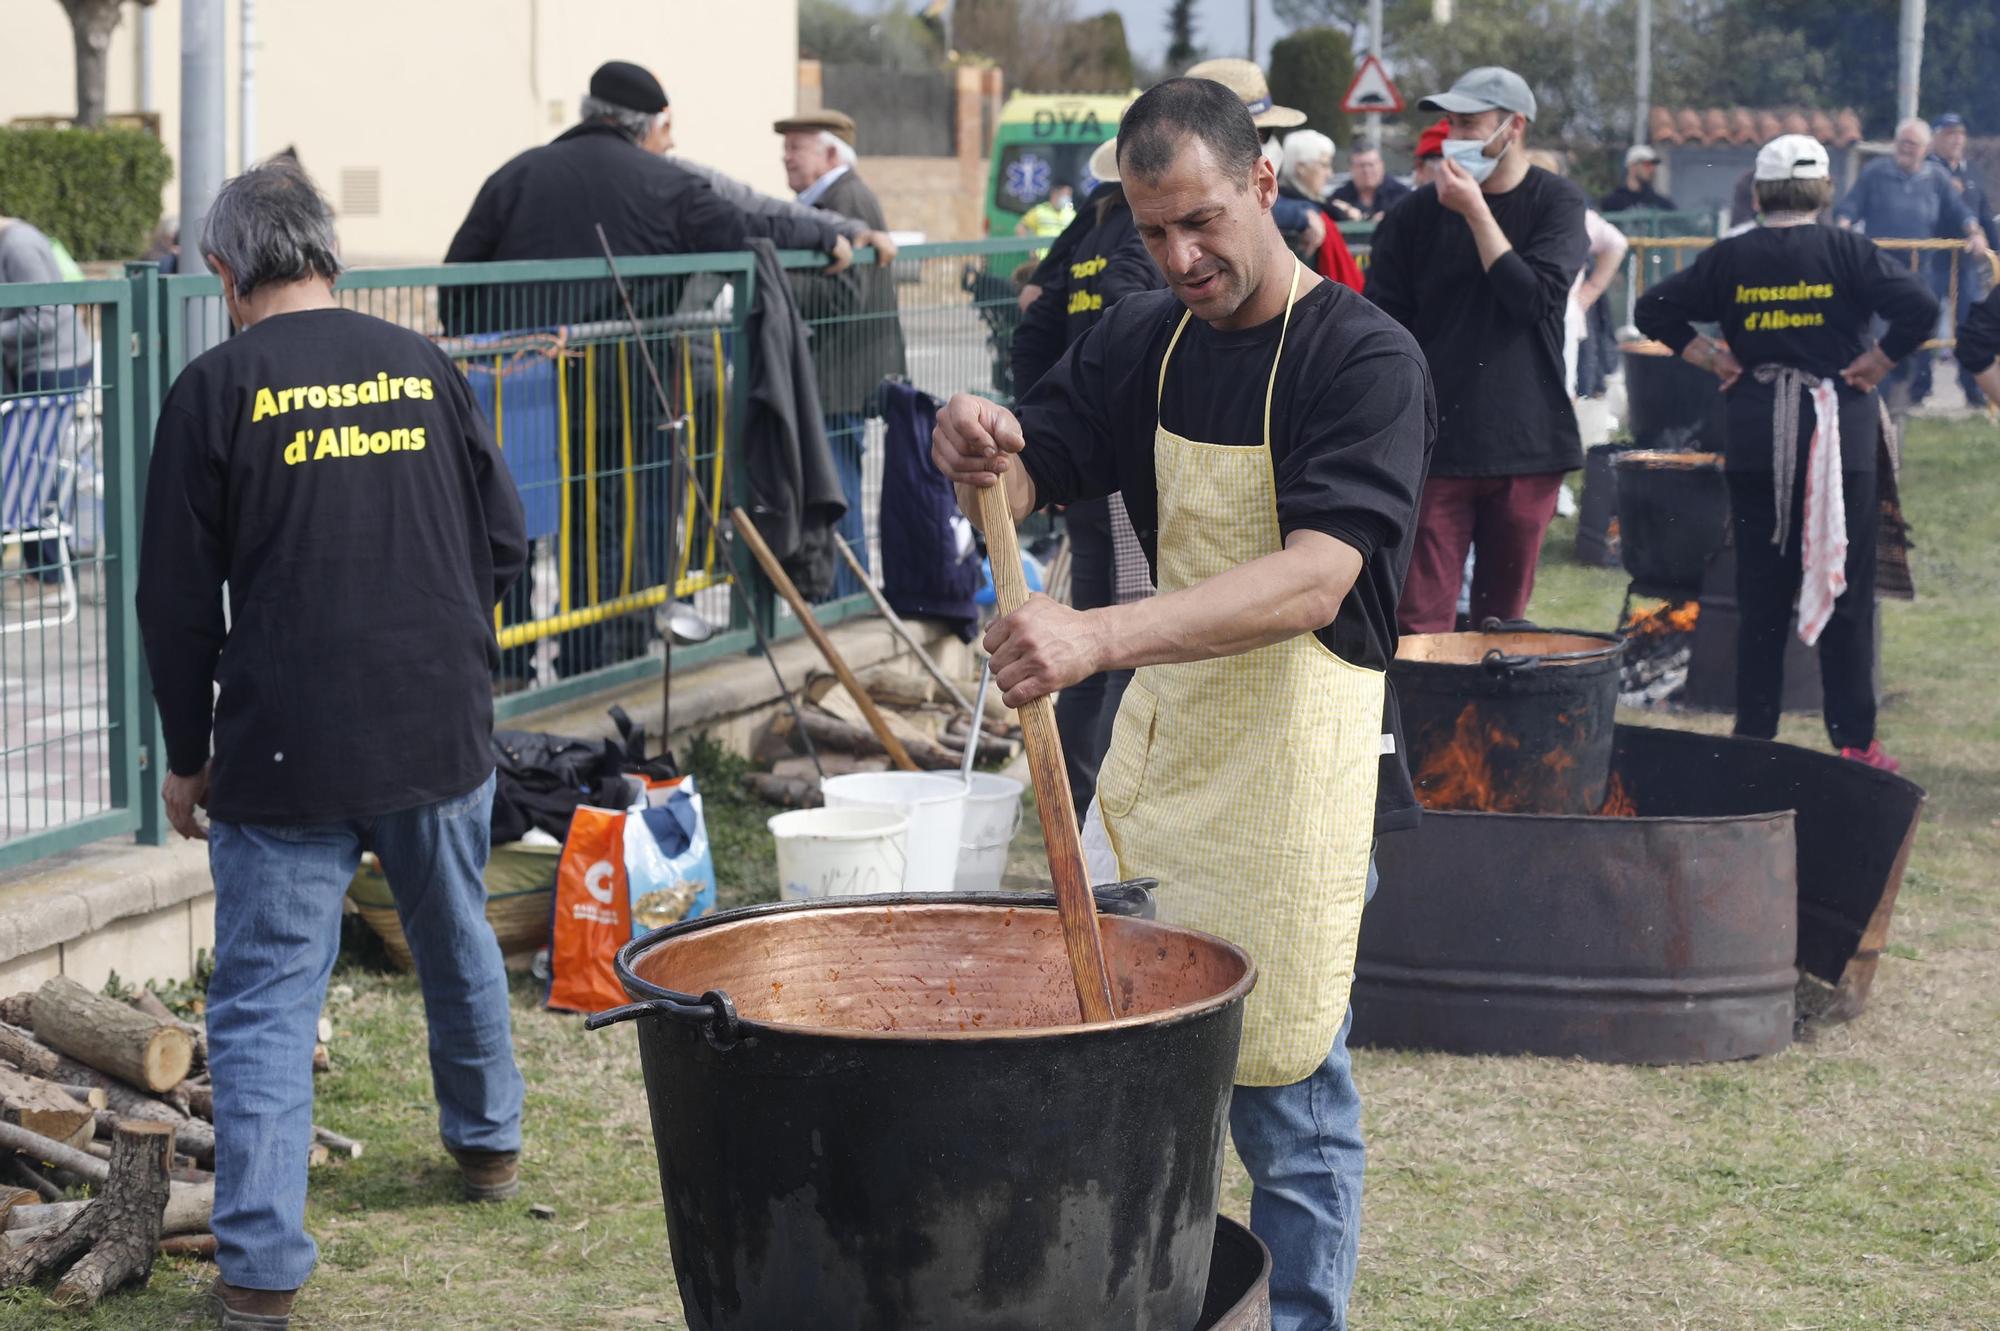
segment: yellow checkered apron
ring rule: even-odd
[[[1346,1012],[1372,842],[1385,676],[1341,660],[1309,633],[1241,655],[1205,662],[1141,667],[1125,694],[1096,789],[1100,811],[1123,876],[1158,878],[1160,918],[1225,938],[1249,951],[1260,971],[1248,1004],[1236,1082],[1256,1086],[1289,1085],[1311,1075],[1327,1056]],[[1159,498],[1158,590],[1170,593],[1281,549],[1270,448],[1270,403],[1277,373],[1275,360],[1266,394],[1261,447],[1206,444],[1156,427],[1155,452]],[[1280,358],[1299,279],[1295,270],[1277,353]],[[1160,385],[1187,321],[1185,314],[1162,362]]]

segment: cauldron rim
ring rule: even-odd
[[[932,1042],[973,1045],[1034,1039],[1096,1036],[1100,1034],[1174,1026],[1204,1017],[1245,1000],[1259,978],[1256,963],[1246,950],[1219,936],[1159,921],[1112,916],[1122,926],[1142,927],[1198,937],[1240,960],[1244,972],[1230,986],[1207,998],[1140,1015],[1120,1017],[1108,1022],[968,1030],[875,1030],[851,1027],[806,1025],[738,1015],[735,1023],[744,1035],[780,1035],[790,1038],[847,1042],[872,1041],[910,1045]],[[699,1003],[698,998],[666,989],[638,975],[632,966],[648,949],[673,937],[753,919],[814,911],[851,910],[872,913],[888,908],[951,905],[1057,912],[1052,898],[1010,893],[905,893],[874,896],[763,903],[720,911],[655,929],[622,945],[614,957],[614,972],[631,1002],[665,998]]]
[[[1611,815],[1600,813],[1543,813],[1519,811],[1423,808],[1421,818],[1456,818],[1511,819],[1541,823],[1566,822],[1625,825],[1642,824],[1669,825],[1678,824],[1699,825],[1765,822],[1796,817],[1796,808],[1784,807],[1744,814],[1698,815]]]

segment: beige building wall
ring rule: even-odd
[[[634,60],[657,73],[674,104],[677,150],[772,192],[785,189],[777,139],[769,126],[795,108],[797,62],[797,0],[344,0],[339,6],[268,0],[255,6],[255,160],[291,145],[334,202],[349,263],[437,261],[484,178],[509,157],[572,126],[591,71],[608,58]],[[5,42],[0,42],[0,123],[18,116],[74,113],[73,41],[63,9],[51,0],[9,0]],[[178,155],[180,0],[159,0],[152,12],[151,76],[166,145]],[[128,6],[109,55],[109,111],[141,110],[137,7]],[[227,0],[227,169],[240,170],[240,0]]]

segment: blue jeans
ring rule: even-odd
[[[1272,1250],[1273,1266],[1270,1288],[1273,1331],[1345,1331],[1347,1305],[1356,1269],[1365,1154],[1361,1128],[1361,1102],[1353,1082],[1347,1042],[1352,1018],[1351,1008],[1324,1063],[1305,1080],[1282,1087],[1235,1086],[1230,1112],[1232,1138],[1253,1184],[1250,1228]],[[1371,858],[1365,895],[1371,900],[1379,881]]]
[[[863,462],[868,417],[862,413],[831,413],[823,419],[835,465],[848,508],[836,528],[864,569],[869,568],[864,506]],[[836,598],[859,594],[863,588],[844,560],[836,557],[832,596]]]
[[[523,1081],[512,1052],[507,979],[498,943],[483,913],[493,784],[491,775],[472,793],[422,807],[350,822],[275,826],[211,822],[209,850],[216,891],[216,966],[208,996],[207,1021],[217,1140],[213,1221],[221,1274],[232,1286],[286,1291],[302,1285],[318,1260],[316,1243],[303,1231],[313,1100],[311,1055],[329,978],[339,948],[342,901],[364,848],[379,856],[415,961],[428,1019],[430,1060],[443,1140],[450,1147],[497,1151],[519,1150]]]

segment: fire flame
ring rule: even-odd
[[[1637,807],[1618,773],[1613,772],[1608,781],[1606,798],[1597,812],[1600,816],[1615,817],[1637,817]]]
[[[1474,704],[1467,703],[1456,720],[1452,742],[1433,753],[1413,778],[1419,802],[1429,809],[1492,812],[1518,811],[1521,801],[1517,794],[1498,790],[1487,755],[1496,749],[1519,749],[1519,740],[1497,727],[1483,722]]]
[[[1690,633],[1698,621],[1700,608],[1698,600],[1677,603],[1667,602],[1657,606],[1633,612],[1621,631],[1629,639],[1672,633]]]

